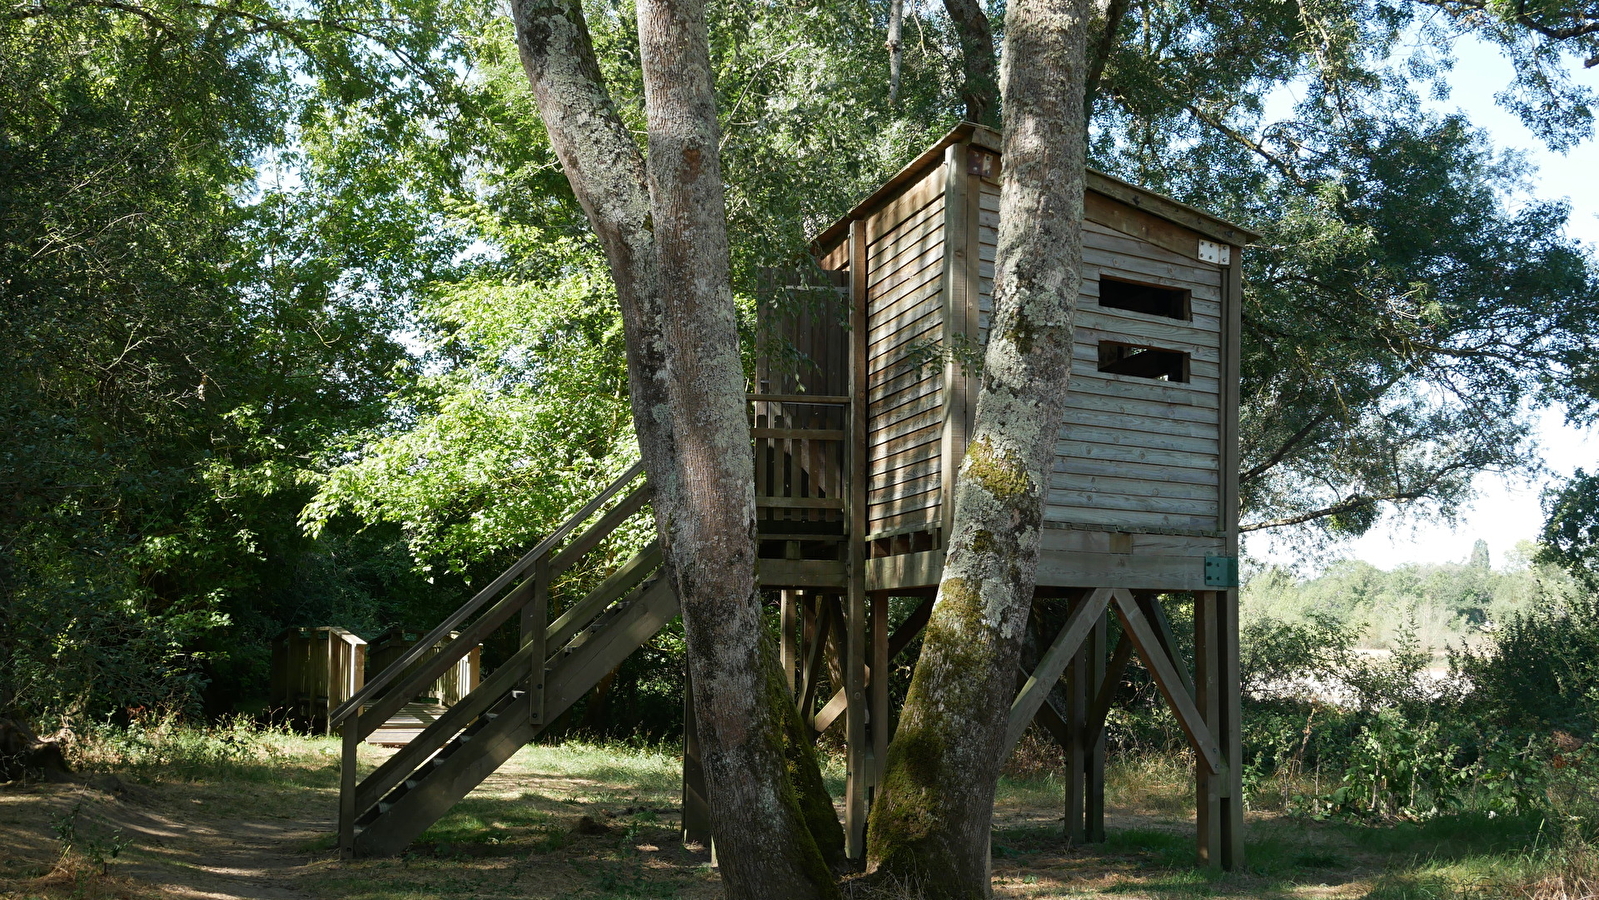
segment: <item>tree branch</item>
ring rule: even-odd
[[[885,46],[889,53],[890,67],[890,77],[888,99],[890,106],[896,101],[901,78],[902,50],[901,43],[901,34],[904,6],[904,0],[892,0],[891,5]]]
[[[962,91],[966,120],[995,127],[999,125],[999,86],[997,74],[998,66],[991,23],[978,0],[945,0],[945,7],[955,27],[961,49],[963,66],[963,82]]]
[[[1314,430],[1331,417],[1332,412],[1326,412],[1314,417],[1279,446],[1277,450],[1265,461],[1239,474],[1240,482],[1247,482],[1257,478],[1277,465],[1288,456],[1289,452],[1310,435]]]
[[[1099,94],[1104,71],[1110,56],[1114,51],[1120,26],[1130,6],[1130,0],[1105,0],[1103,11],[1099,17],[1100,33],[1098,43],[1089,48],[1089,61],[1085,83],[1085,116],[1088,121],[1092,119]]]
[[[1203,123],[1215,129],[1228,138],[1254,152],[1296,186],[1302,189],[1307,189],[1309,185],[1292,167],[1269,151],[1260,143],[1227,125],[1217,118],[1205,112],[1193,103],[1186,103],[1184,108]]]

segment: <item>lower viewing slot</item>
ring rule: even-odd
[[[1187,353],[1139,346],[1111,341],[1100,341],[1098,371],[1103,372],[1164,381],[1185,383],[1189,381],[1189,357]]]

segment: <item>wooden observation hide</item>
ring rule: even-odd
[[[288,628],[276,636],[271,643],[269,702],[272,707],[282,710],[289,719],[311,730],[330,729],[329,716],[332,711],[357,693],[364,685],[366,642],[349,631],[337,627]]]
[[[816,736],[839,726],[847,748],[845,827],[849,855],[864,855],[868,805],[881,777],[894,722],[885,673],[929,619],[952,519],[950,496],[971,427],[991,299],[1002,160],[997,132],[962,124],[816,239],[817,268],[769,283],[760,311],[756,382],[750,395],[760,583],[780,598],[782,662],[801,713]],[[1047,502],[1034,621],[1048,626],[1018,679],[1008,733],[1011,746],[1035,720],[1064,746],[1071,772],[1065,799],[1066,838],[1075,842],[1103,838],[1104,721],[1124,669],[1136,655],[1153,676],[1195,750],[1200,858],[1233,868],[1242,863],[1237,612],[1237,427],[1241,250],[1255,236],[1203,212],[1091,171],[1085,196],[1084,267],[1071,380]],[[584,596],[553,599],[566,572],[646,507],[651,487],[636,464],[453,614],[375,674],[328,718],[344,735],[338,845],[351,855],[395,855],[675,617],[679,601],[660,572],[661,550],[652,542]],[[484,638],[515,621],[520,649],[375,770],[360,777],[357,749],[416,697],[467,661]],[[691,704],[684,737],[684,839],[710,842],[709,812]],[[1191,594],[1195,659],[1182,660],[1164,597]],[[889,621],[894,596],[921,600],[908,616]]]
[[[822,273],[773,292],[760,313],[764,344],[752,399],[762,586],[782,589],[783,658],[800,708],[819,734],[842,720],[848,752],[846,828],[851,856],[863,853],[867,804],[879,780],[894,722],[882,673],[928,619],[953,518],[952,490],[972,425],[992,298],[1002,165],[1000,134],[962,124],[817,238],[815,246]],[[1065,746],[1071,774],[1065,801],[1070,841],[1103,838],[1104,720],[1123,669],[1136,653],[1154,676],[1196,751],[1200,856],[1231,868],[1242,862],[1237,673],[1237,393],[1241,250],[1253,234],[1190,207],[1090,170],[1086,178],[1083,270],[1070,385],[1046,507],[1035,619],[1060,623],[1025,673],[1012,712],[1011,747],[1034,719]],[[1180,591],[1194,596],[1196,660],[1180,659],[1161,597]],[[889,596],[928,598],[895,633],[889,634]],[[1118,643],[1111,648],[1113,615],[1120,623]]]

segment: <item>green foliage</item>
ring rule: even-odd
[[[1561,566],[1583,581],[1592,590],[1599,590],[1599,473],[1591,474],[1578,468],[1565,483],[1549,490],[1544,499],[1546,521],[1541,538],[1539,561]]]
[[[460,361],[439,374],[422,375],[406,395],[413,427],[372,440],[359,460],[336,469],[303,514],[314,533],[344,510],[368,522],[391,521],[400,525],[420,559],[443,559],[459,571],[495,552],[524,549],[590,499],[634,461],[620,327],[608,281],[583,272],[546,287],[481,280],[459,285],[421,309],[421,315],[439,332],[437,354]]]
[[[1406,564],[1386,572],[1364,562],[1352,560],[1334,562],[1312,578],[1298,578],[1284,568],[1270,568],[1257,574],[1244,586],[1241,600],[1247,621],[1302,623],[1324,622],[1351,629],[1360,645],[1377,649],[1392,646],[1400,634],[1408,629],[1428,649],[1440,650],[1446,645],[1479,642],[1516,614],[1537,605],[1577,595],[1577,585],[1556,566],[1531,560],[1538,552],[1529,544],[1522,544],[1506,555],[1506,565],[1498,570],[1482,565],[1488,549],[1474,550],[1472,560],[1466,563]]]
[[[159,2],[136,9],[93,3],[12,10],[0,17],[0,311],[12,327],[0,374],[0,475],[6,515],[0,518],[0,708],[28,716],[98,716],[139,706],[196,709],[207,682],[230,703],[266,681],[250,653],[302,605],[303,576],[319,557],[324,594],[360,587],[328,583],[332,548],[307,540],[295,523],[317,470],[344,433],[378,424],[406,353],[393,336],[405,318],[390,302],[456,244],[389,174],[416,169],[413,159],[348,165],[352,127],[372,149],[385,126],[424,131],[451,87],[454,52],[431,18],[445,7],[342,10],[249,3],[225,8]]]
[[[1480,650],[1465,649],[1453,655],[1452,663],[1472,686],[1468,704],[1474,715],[1516,733],[1563,729],[1587,740],[1599,732],[1599,597],[1587,594],[1531,609],[1513,617],[1495,634],[1492,648]]]
[[[1406,567],[1386,573],[1364,565],[1339,564],[1318,579],[1298,585],[1278,570],[1261,573],[1245,589],[1255,608],[1243,629],[1241,666],[1245,690],[1246,787],[1260,795],[1296,782],[1287,805],[1302,812],[1376,821],[1419,820],[1471,811],[1496,815],[1539,815],[1574,807],[1572,797],[1589,797],[1595,776],[1590,743],[1599,724],[1599,642],[1595,601],[1549,567],[1523,566],[1498,573],[1476,566]],[[1449,649],[1449,671],[1442,673],[1411,631],[1401,624],[1387,652],[1361,651],[1356,644],[1376,631],[1371,614],[1407,615],[1396,589],[1444,606],[1462,595],[1475,596],[1474,609],[1497,610],[1471,642]],[[1495,590],[1516,600],[1515,605],[1499,604],[1493,591],[1461,591],[1490,578],[1502,579]],[[1270,610],[1289,610],[1297,600],[1308,608],[1289,618],[1275,618]]]

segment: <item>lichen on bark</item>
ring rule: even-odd
[[[995,499],[1003,503],[1034,493],[1034,485],[1027,461],[1022,460],[998,450],[990,440],[983,436],[971,441],[961,475],[974,480]]]

